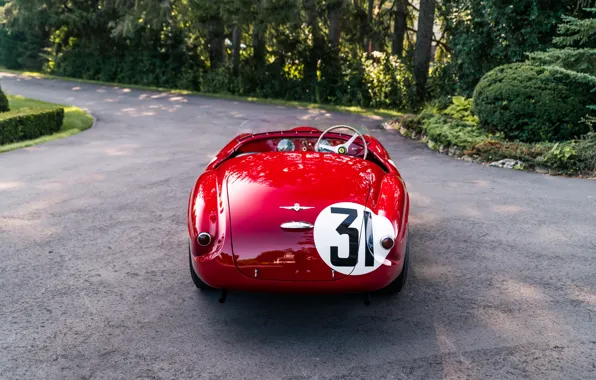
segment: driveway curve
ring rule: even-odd
[[[314,297],[231,293],[225,305],[218,304],[216,293],[200,293],[193,287],[188,274],[185,215],[188,194],[195,180],[219,148],[239,132],[240,121],[269,114],[301,116],[320,113],[342,122],[378,125],[379,121],[343,114],[144,91],[1,74],[3,88],[7,93],[87,108],[98,120],[92,129],[71,137],[0,155],[0,379],[431,379],[494,378],[573,379],[596,378],[596,181],[563,178],[480,166],[434,153],[421,144],[377,128],[371,131],[384,143],[406,179],[411,196],[411,274],[406,290],[395,298],[375,297],[367,308],[358,296]]]

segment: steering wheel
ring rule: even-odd
[[[329,128],[322,133],[319,138],[313,149],[317,152],[330,152],[338,154],[347,154],[350,147],[353,143],[358,137],[362,140],[364,149],[364,154],[363,159],[366,159],[368,151],[366,141],[361,133],[356,129],[352,127],[345,125],[337,125]],[[326,134],[335,129],[348,129],[355,133],[348,141],[341,145],[333,146],[326,144],[320,144]]]

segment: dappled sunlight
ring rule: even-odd
[[[0,216],[0,224],[2,227],[0,230],[16,237],[21,240],[24,239],[30,240],[34,242],[40,242],[46,239],[46,237],[57,234],[61,231],[54,226],[47,223],[42,219],[20,219]]]
[[[83,183],[91,183],[105,181],[106,177],[105,175],[101,174],[90,174],[80,179],[82,180],[79,180]]]
[[[103,88],[98,88],[96,91],[96,92],[101,93],[106,93],[107,91]]]
[[[571,285],[567,287],[567,291],[570,297],[575,300],[580,301],[585,304],[593,308],[596,308],[596,291],[586,289],[582,287],[575,285]]]
[[[449,280],[449,275],[453,273],[452,268],[448,266],[429,262],[424,264],[424,266],[417,268],[417,276],[435,282],[440,283],[444,283]]]
[[[568,232],[564,232],[563,228],[555,228],[551,226],[542,225],[535,231],[535,237],[539,240],[549,241],[551,244],[556,242],[561,243],[569,242],[571,237]]]
[[[492,212],[495,212],[505,214],[516,214],[522,212],[522,207],[515,205],[494,205],[490,208]]]
[[[135,108],[131,107],[127,107],[129,108],[125,108],[121,109],[119,113],[116,114],[120,115],[125,114],[128,116],[133,117],[140,117],[153,116],[157,115],[157,112],[151,111],[140,111]],[[162,110],[169,110],[166,108],[159,108]]]
[[[510,298],[522,300],[537,300],[546,301],[550,298],[536,287],[532,285],[525,283],[512,279],[507,279],[502,282],[498,288],[498,290],[506,293]]]
[[[180,102],[187,103],[188,101],[188,99],[184,97],[180,96],[173,96],[175,97],[170,97],[169,100],[171,102]]]
[[[95,150],[103,153],[108,156],[126,156],[131,155],[133,150],[139,147],[139,145],[137,144],[121,144],[123,145],[114,146],[107,148],[98,148]]]
[[[167,97],[171,94],[167,93],[158,93],[160,94],[151,95],[150,98],[153,99],[160,99],[166,97]]]
[[[77,91],[81,90],[81,87],[77,86],[74,87],[73,86],[71,90],[73,91]]]
[[[132,150],[138,147],[138,145],[136,144],[126,144],[124,145],[120,145],[120,146],[103,149],[103,153],[109,156],[125,156],[130,155],[132,154]]]
[[[121,100],[118,96],[118,98],[108,98],[104,99],[104,102],[112,103],[119,102]]]
[[[64,184],[61,182],[45,182],[38,186],[38,188],[48,191],[57,191],[62,189],[63,187],[64,189]]]
[[[464,207],[459,210],[460,211],[462,216],[464,216],[472,218],[479,218],[483,216],[483,212],[482,214],[478,209],[470,207]]]
[[[0,182],[0,191],[5,190],[10,190],[22,187],[24,183],[20,182],[12,181],[8,181],[6,182]]]

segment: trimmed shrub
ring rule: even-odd
[[[0,87],[0,113],[4,112],[8,112],[10,110],[9,106],[9,102],[6,96]]]
[[[0,114],[0,145],[26,140],[33,139],[45,135],[51,134],[60,130],[62,126],[64,118],[64,108],[53,108],[55,109],[33,110],[25,109],[9,113]]]
[[[501,132],[506,139],[527,142],[552,141],[564,141],[579,137],[591,131],[589,125],[580,121],[592,112],[587,106],[596,103],[596,93],[591,92],[596,85],[596,78],[589,75],[578,73],[555,67],[539,67],[526,64],[511,64],[497,68],[485,75],[475,89],[473,101],[473,110],[480,120],[481,127],[491,133]]]

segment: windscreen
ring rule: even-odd
[[[354,128],[363,134],[369,134],[369,130],[361,118],[356,118],[349,115],[343,116],[332,116],[328,114],[322,115],[307,114],[307,115],[295,117],[281,116],[266,116],[257,118],[245,119],[241,124],[239,128],[239,133],[249,133],[254,134],[270,132],[290,130],[299,127],[313,127],[323,131],[331,127],[341,125],[346,125]],[[340,129],[333,132],[341,133],[344,132]],[[353,133],[347,130],[347,133],[351,135]]]

